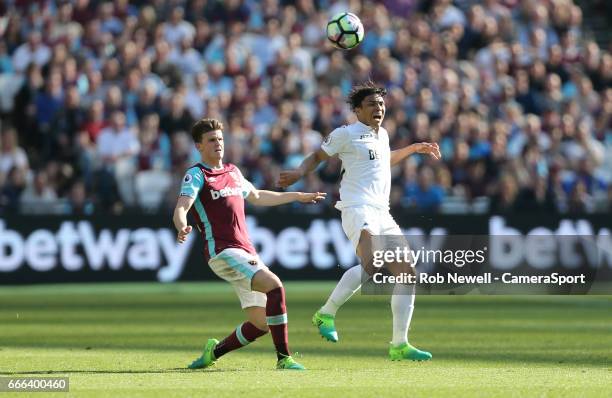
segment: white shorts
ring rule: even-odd
[[[388,235],[403,236],[402,230],[390,214],[388,210],[366,205],[358,206],[344,208],[341,212],[342,226],[346,235],[353,245],[357,250],[362,229],[368,231],[371,235],[378,236]]]
[[[230,283],[233,287],[240,301],[242,308],[254,307],[266,307],[267,297],[264,293],[251,290],[251,281],[256,272],[266,267],[258,256],[237,248],[229,248],[222,251],[210,259],[208,263],[211,268],[216,275]]]

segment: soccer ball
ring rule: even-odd
[[[355,14],[343,12],[332,17],[327,24],[327,37],[336,48],[347,50],[354,48],[362,42],[364,38],[364,28],[359,18]]]

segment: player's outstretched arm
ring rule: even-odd
[[[330,156],[326,152],[320,149],[310,154],[305,158],[297,169],[281,171],[278,184],[280,188],[285,188],[293,184],[310,172],[314,171],[320,163],[327,160]]]
[[[292,202],[313,203],[313,204],[325,199],[326,193],[317,192],[313,193],[293,192],[278,192],[263,190],[252,190],[246,199],[252,204],[260,206],[276,206]]]
[[[173,220],[175,227],[177,230],[177,241],[180,243],[186,242],[187,236],[191,231],[192,227],[187,224],[187,213],[193,204],[195,199],[188,196],[181,195],[179,198],[176,205],[173,216]]]
[[[415,143],[391,152],[390,159],[391,167],[399,163],[407,157],[415,153],[426,154],[430,155],[436,159],[441,159],[441,155],[438,143]]]

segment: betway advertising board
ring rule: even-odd
[[[105,216],[86,218],[71,218],[48,216],[13,216],[0,218],[0,284],[16,284],[82,282],[136,281],[219,280],[203,261],[202,240],[195,230],[185,244],[179,245],[169,216]],[[502,271],[522,267],[541,269],[554,266],[569,268],[583,266],[603,269],[602,275],[612,275],[612,215],[567,217],[552,215],[422,215],[411,213],[394,213],[395,219],[402,226],[412,248],[439,249],[446,237],[460,235],[486,236],[485,250],[492,268]],[[269,212],[247,216],[250,236],[263,262],[284,280],[337,279],[345,269],[358,264],[352,245],[344,235],[338,213],[316,215],[281,212]]]

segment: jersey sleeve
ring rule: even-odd
[[[320,148],[330,156],[333,156],[340,153],[344,151],[346,146],[347,140],[347,132],[345,128],[336,128],[325,138]]]
[[[242,173],[238,168],[239,167],[235,167],[236,172],[238,173],[241,179],[242,198],[246,199],[249,195],[250,193],[256,189],[253,184],[244,177]]]
[[[205,178],[201,170],[197,167],[193,167],[188,169],[182,181],[180,192],[179,196],[187,196],[192,198],[196,198],[201,188],[203,187]]]

